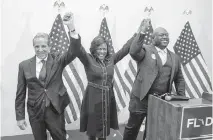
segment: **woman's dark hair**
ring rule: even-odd
[[[96,50],[97,50],[97,47],[104,43],[107,45],[107,54],[105,58],[108,58],[109,56],[109,47],[107,41],[101,36],[99,35],[97,36],[92,40],[90,48],[90,53],[95,57],[97,56],[94,55]]]

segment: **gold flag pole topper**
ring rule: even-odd
[[[109,8],[106,4],[104,4],[100,6],[99,10],[102,14],[103,17],[107,16],[106,15],[107,12],[108,14]]]
[[[144,12],[147,13],[147,17],[150,18],[152,12],[154,12],[154,10],[152,6],[148,7],[149,6],[145,7]]]
[[[183,15],[191,15],[192,14],[192,10],[186,9],[185,11],[184,9]]]
[[[58,13],[60,13],[62,8],[65,8],[65,3],[63,1],[59,0],[55,1],[55,2],[53,6],[55,7],[53,8],[57,7],[58,9]]]

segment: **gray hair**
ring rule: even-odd
[[[36,39],[41,38],[43,38],[47,40],[48,42],[48,47],[50,44],[50,40],[51,40],[48,34],[46,33],[37,33],[33,39],[33,46],[36,44],[34,44]]]

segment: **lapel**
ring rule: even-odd
[[[30,70],[32,77],[36,77],[37,79],[36,74],[36,56],[35,56],[33,57],[32,57],[29,64]]]
[[[29,64],[30,70],[32,77],[35,77],[40,85],[43,86],[43,85],[40,81],[36,76],[36,56],[32,57]]]
[[[51,73],[51,72],[53,64],[53,59],[51,55],[49,53],[46,64],[47,75],[46,79],[45,86],[47,85],[49,81],[51,76],[50,77]]]
[[[176,65],[175,61],[175,57],[172,53],[172,52],[167,49],[168,52],[170,56],[172,63],[172,69],[170,81],[170,86],[169,84],[170,88],[169,86],[170,90],[172,86],[172,83],[175,71],[175,63]]]

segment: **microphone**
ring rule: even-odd
[[[175,95],[166,95],[165,98],[165,100],[170,101],[188,101],[189,99],[189,98],[185,96]]]

